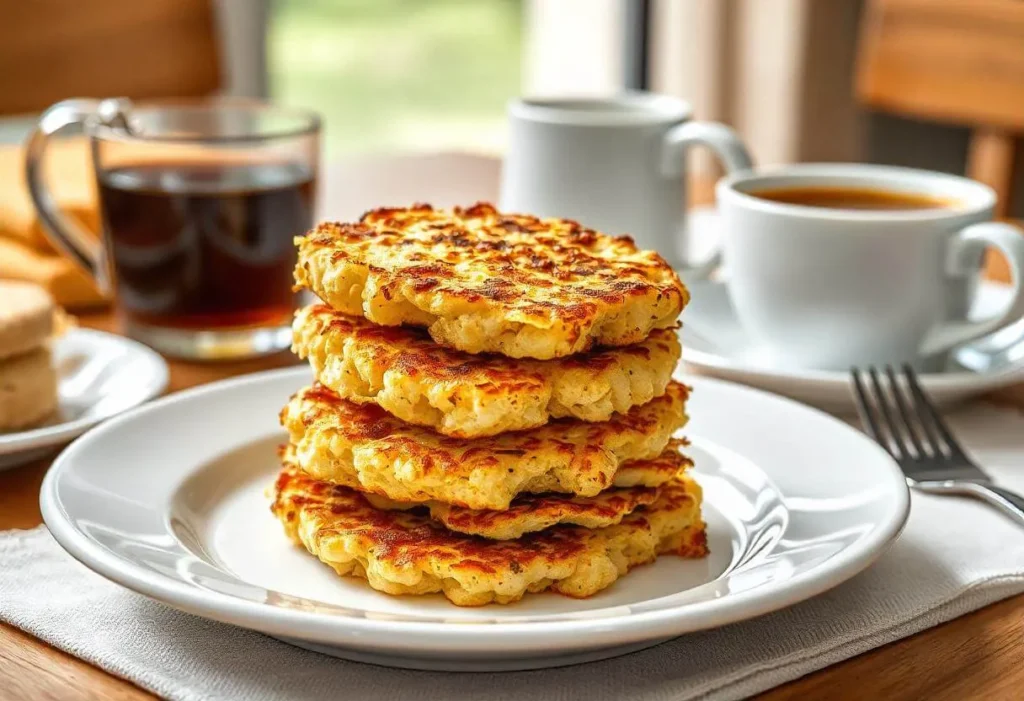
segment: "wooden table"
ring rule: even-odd
[[[1024,697],[1024,594],[841,663],[768,692],[760,698],[773,701],[825,698],[854,701],[866,699],[916,700],[921,698],[958,700],[968,698],[1008,699]],[[366,170],[365,164],[327,169],[325,213],[341,217],[369,208],[371,202],[433,201],[445,204],[492,198],[497,186],[497,166],[488,160],[466,155],[398,160]],[[110,675],[12,627],[0,623],[0,699],[115,699],[144,699],[152,696],[130,683]],[[39,488],[49,460],[0,473],[0,530],[34,527],[42,523],[37,501]],[[227,377],[295,362],[286,354],[267,359],[234,363],[204,364],[171,361],[170,392]],[[81,317],[84,326],[116,331],[116,323],[108,313]],[[999,399],[1024,408],[1024,386],[1002,392]],[[693,187],[695,201],[708,201],[710,189],[706,183]],[[380,199],[374,188],[391,194],[394,199]]]

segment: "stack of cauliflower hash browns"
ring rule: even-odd
[[[607,587],[633,567],[667,553],[696,558],[707,554],[699,486],[686,473],[685,441],[673,437],[686,422],[687,387],[670,379],[681,352],[675,328],[689,293],[659,255],[638,249],[629,237],[610,237],[565,220],[502,214],[486,203],[448,212],[425,206],[371,211],[355,224],[324,223],[300,239],[295,281],[323,301],[297,312],[293,350],[311,363],[316,382],[293,396],[280,415],[289,436],[272,508],[291,538],[340,574],[365,578],[373,588],[394,595],[441,593],[458,606],[516,602],[529,592],[551,590],[572,597],[587,597]]]

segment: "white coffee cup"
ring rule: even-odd
[[[807,164],[733,174],[721,180],[715,189],[722,218],[722,247],[728,267],[728,289],[741,325],[778,366],[844,370],[854,365],[908,362],[927,368],[927,359],[1002,328],[1024,316],[1024,292],[1020,283],[1024,262],[1024,232],[1012,226],[991,221],[996,198],[990,187],[965,178],[915,169],[869,165],[837,164]],[[814,207],[759,198],[757,192],[809,186],[864,189],[923,195],[950,203],[933,209],[867,210]],[[968,322],[961,313],[970,290],[981,273],[982,253],[991,245],[1007,256],[1013,280],[1012,299],[1004,310],[993,318]]]
[[[686,259],[685,216],[685,150],[696,143],[712,148],[730,172],[751,167],[751,160],[737,134],[722,124],[690,121],[691,109],[686,102],[669,96],[640,92],[627,92],[613,98],[600,99],[515,100],[509,107],[510,138],[502,176],[500,207],[506,211],[572,219],[609,234],[630,234],[641,247],[656,250],[675,268],[690,268],[694,275],[705,273],[717,265],[716,258],[693,268]]]

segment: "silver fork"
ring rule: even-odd
[[[883,380],[879,371],[872,366],[863,371],[855,367],[851,369],[851,378],[858,412],[868,434],[891,455],[899,465],[911,487],[926,493],[965,495],[981,499],[996,507],[1024,526],[1024,497],[994,484],[990,477],[968,457],[920,386],[912,368],[903,364],[901,383],[891,366],[886,366]]]

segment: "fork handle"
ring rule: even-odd
[[[949,480],[940,482],[920,482],[915,485],[922,491],[938,494],[958,494],[975,497],[984,501],[997,508],[1018,523],[1024,526],[1024,496],[995,485],[959,480]]]

